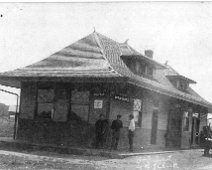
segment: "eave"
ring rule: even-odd
[[[174,80],[178,79],[186,81],[191,84],[196,84],[197,82],[184,76],[180,75],[167,75],[167,78],[171,79],[169,80]]]

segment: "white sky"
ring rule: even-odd
[[[0,4],[0,13],[3,15],[0,19],[0,72],[11,70],[28,65],[47,57],[51,54],[87,35],[93,32],[93,27],[95,27],[96,31],[113,39],[119,42],[123,42],[129,38],[129,44],[137,50],[143,53],[144,49],[150,49],[154,50],[154,59],[160,63],[164,63],[168,60],[171,66],[180,73],[198,82],[192,86],[200,95],[212,103],[212,13],[212,2],[139,2],[135,3],[121,2],[115,3],[21,3],[16,3]],[[0,103],[15,104],[17,98],[0,92]],[[8,89],[17,92],[19,91],[12,89]]]

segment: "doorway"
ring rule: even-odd
[[[168,123],[166,139],[166,147],[179,148],[180,148],[181,144],[181,127],[182,121],[181,119],[182,115],[181,117],[181,112],[179,108],[174,109],[170,110],[168,119]]]
[[[191,145],[195,146],[199,145],[199,134],[200,120],[199,118],[193,117],[192,120],[192,126],[191,141]]]
[[[158,123],[158,110],[154,110],[152,116],[152,122],[151,137],[151,144],[156,144],[157,139],[157,135]]]

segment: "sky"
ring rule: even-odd
[[[212,2],[115,2],[108,3],[0,3],[0,72],[12,70],[23,67],[43,59],[93,32],[95,27],[96,31],[119,42],[123,42],[127,39],[129,39],[128,43],[138,51],[143,53],[145,49],[151,49],[155,52],[153,58],[157,61],[162,64],[166,62],[181,74],[196,81],[198,83],[190,86],[195,90],[205,99],[212,102],[212,69],[211,65],[212,61]],[[9,105],[16,104],[16,97],[11,95],[0,92],[0,103],[5,103]],[[17,89],[1,86],[1,88],[17,93],[21,92]]]

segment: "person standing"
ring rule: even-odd
[[[123,124],[121,120],[119,119],[121,119],[121,115],[117,115],[117,119],[112,121],[111,130],[112,128],[112,136],[111,149],[112,151],[112,149],[117,150],[119,140],[120,136],[120,129],[123,128]]]
[[[131,152],[133,152],[133,140],[134,136],[135,126],[134,116],[131,114],[129,116],[130,123],[129,124],[128,131],[129,145],[130,145],[129,150]]]
[[[209,153],[211,146],[212,141],[210,141],[212,137],[211,133],[210,126],[203,126],[203,130],[204,144],[204,152],[203,156],[209,157],[211,155]]]
[[[104,137],[106,132],[107,124],[107,120],[104,119],[104,115],[102,114],[100,114],[99,119],[100,120],[97,120],[95,124],[96,140],[96,148],[103,148],[104,141]]]

